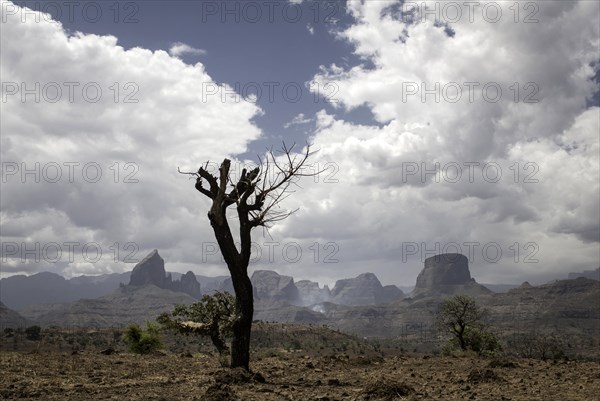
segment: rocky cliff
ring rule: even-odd
[[[152,284],[160,288],[165,288],[167,280],[164,264],[164,259],[159,254],[156,248],[134,267],[130,277],[129,286],[138,286]]]
[[[493,292],[478,283],[471,277],[468,265],[468,259],[462,254],[451,253],[437,255],[426,259],[423,270],[418,275],[415,288],[411,294],[412,298],[423,297],[431,297],[448,296],[460,293],[472,295],[479,295],[490,294]]]
[[[159,254],[157,250],[155,249],[133,268],[128,286],[156,285],[155,286],[163,289],[167,289],[178,292],[184,292],[197,299],[201,297],[201,288],[193,272],[189,271],[182,276],[180,280],[173,280],[171,274],[166,275],[164,259]]]
[[[308,280],[294,281],[293,277],[281,275],[274,271],[262,270],[256,270],[251,278],[254,289],[255,299],[263,301],[282,301],[292,305],[305,306],[328,302],[344,305],[367,305],[383,303],[401,299],[404,295],[398,287],[393,285],[382,286],[377,277],[372,273],[362,274],[355,278],[338,280],[331,291],[328,286],[320,287],[318,283]],[[223,282],[220,290],[233,293],[233,287],[230,277]]]

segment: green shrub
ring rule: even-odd
[[[158,323],[165,329],[171,329],[183,334],[206,335],[210,337],[213,344],[221,355],[229,351],[225,338],[232,334],[233,325],[237,318],[235,299],[230,293],[216,291],[213,295],[204,295],[200,301],[189,305],[177,305],[172,313],[163,313],[157,319]]]
[[[494,334],[484,330],[478,329],[467,329],[465,335],[466,340],[468,348],[474,351],[479,355],[494,356],[498,352],[502,350],[501,344],[500,343]]]
[[[147,354],[164,347],[160,337],[158,325],[150,322],[147,322],[145,331],[137,324],[129,325],[125,330],[123,336],[123,340],[127,345],[131,352],[139,354]]]

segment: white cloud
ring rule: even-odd
[[[175,57],[179,57],[184,54],[197,55],[205,55],[207,50],[195,48],[184,43],[177,42],[173,43],[169,50],[170,55]]]
[[[312,160],[328,170],[317,179],[305,178],[283,207],[301,210],[269,231],[273,238],[255,233],[257,243],[278,241],[275,264],[267,259],[268,247],[251,269],[268,268],[299,278],[327,282],[372,270],[386,283],[411,285],[422,266],[421,255],[409,255],[402,245],[427,243],[427,250],[447,248],[457,242],[467,254],[466,243],[479,242],[471,266],[478,282],[538,282],[571,271],[598,267],[599,176],[598,157],[599,109],[584,106],[599,86],[590,80],[598,52],[598,2],[539,2],[538,24],[513,23],[511,11],[504,9],[505,20],[492,24],[479,17],[451,24],[454,38],[432,23],[407,24],[396,18],[398,1],[350,1],[349,8],[357,22],[337,35],[352,43],[365,65],[352,68],[324,66],[315,79],[336,84],[340,108],[369,107],[381,126],[358,125],[321,110],[315,117],[314,148],[319,150]],[[98,82],[104,91],[100,102],[21,103],[18,93],[2,105],[2,160],[21,162],[98,162],[108,179],[92,185],[80,179],[71,184],[20,184],[11,179],[2,189],[2,241],[96,241],[104,244],[136,242],[144,249],[159,248],[170,269],[216,273],[218,262],[200,265],[201,240],[213,238],[205,216],[208,204],[175,169],[197,170],[198,163],[240,153],[261,131],[249,121],[261,112],[253,103],[223,103],[219,92],[203,100],[202,94],[216,87],[201,63],[191,67],[163,51],[119,48],[115,38],[80,34],[68,37],[57,24],[23,24],[9,17],[2,34],[3,82],[81,82]],[[467,92],[457,103],[409,94],[404,101],[401,93],[413,82],[430,88],[454,82],[497,83],[503,90],[502,99],[495,103],[469,99]],[[408,166],[431,167],[437,162],[442,166],[462,165],[462,179],[455,183],[431,175],[409,174]],[[119,82],[121,99],[132,91],[125,83],[137,84],[136,103],[113,102],[113,82]],[[304,256],[297,262],[282,261],[283,244],[300,244]],[[528,82],[536,83],[538,103],[514,103],[514,83],[518,81],[520,101],[531,91]],[[483,163],[497,163],[504,173],[497,183],[485,181]],[[501,245],[502,258],[493,264],[481,253],[485,244]],[[139,184],[123,184],[126,162],[137,163]],[[314,119],[301,113],[285,125],[306,124]],[[89,271],[89,265],[79,260],[68,271]],[[116,268],[109,260],[95,265],[100,272]],[[120,183],[113,183],[113,162],[119,162]],[[473,167],[474,181],[470,183],[467,162],[481,163]],[[524,263],[524,257],[538,259],[538,263]],[[6,38],[29,38],[17,43]],[[524,182],[528,176],[539,182]]]
[[[261,131],[250,120],[262,112],[256,105],[244,101],[232,102],[222,100],[221,94],[226,88],[216,85],[200,62],[191,66],[165,52],[136,48],[126,50],[119,46],[115,37],[78,33],[68,35],[59,23],[51,22],[49,16],[36,23],[33,17],[21,22],[19,13],[5,16],[2,28],[2,66],[3,88],[1,153],[3,165],[2,202],[2,241],[43,246],[52,242],[60,244],[64,253],[61,262],[72,256],[65,242],[76,242],[75,259],[66,270],[71,273],[131,269],[121,262],[115,262],[114,254],[118,249],[120,261],[135,248],[124,246],[131,241],[139,248],[133,256],[139,260],[148,251],[158,247],[172,269],[198,263],[202,239],[213,237],[206,216],[207,201],[193,188],[193,182],[177,172],[177,167],[193,172],[207,160],[217,160],[246,151],[249,142],[260,137]],[[12,259],[2,264],[15,272],[18,268],[44,270],[53,267],[43,256],[40,264],[28,264]],[[90,264],[82,257],[82,245],[100,243],[103,259]],[[21,88],[38,92],[39,101],[30,93],[21,101]],[[23,168],[36,170],[37,162],[37,172],[21,178]],[[46,182],[55,178],[58,165],[62,176],[56,183]],[[103,172],[98,182],[93,182],[98,168]],[[69,95],[69,88],[73,89],[72,100]]]
[[[303,238],[340,238],[339,246],[345,250],[347,276],[373,268],[386,280],[411,284],[423,263],[416,255],[403,262],[402,243],[426,243],[429,250],[458,243],[467,254],[466,242],[477,241],[480,245],[472,261],[472,270],[478,281],[499,282],[541,281],[576,269],[597,267],[600,212],[598,154],[599,108],[586,109],[586,101],[599,87],[591,78],[599,47],[598,4],[591,2],[539,2],[538,24],[515,23],[506,5],[502,22],[490,23],[476,14],[472,24],[466,17],[451,26],[454,36],[430,22],[404,23],[398,16],[399,1],[348,2],[356,23],[337,35],[353,43],[357,53],[370,63],[349,69],[336,66],[324,67],[314,78],[322,84],[335,83],[340,107],[351,109],[366,104],[383,127],[355,125],[323,111],[317,114],[317,129],[313,139],[319,163],[334,162],[339,167],[338,184],[314,184],[290,201],[303,208],[299,214],[277,228],[277,234]],[[455,183],[429,175],[406,175],[408,166],[433,168],[435,163],[445,166],[462,165],[463,178]],[[441,92],[444,85],[454,82],[468,90],[464,83],[479,83],[473,102],[465,91],[460,101],[451,102],[452,92]],[[503,95],[498,102],[484,101],[480,90],[486,83],[503,88]],[[482,165],[495,162],[504,173],[498,183],[486,182]],[[481,255],[484,244],[499,244],[503,252],[501,260],[492,264],[493,255]],[[431,95],[402,95],[415,88],[433,89],[440,82],[439,102]],[[474,167],[475,181],[469,183],[467,163],[481,163]],[[533,93],[538,103],[524,103],[525,96]],[[307,276],[321,274],[316,266],[305,271]],[[519,102],[514,101],[516,81],[519,86]],[[524,256],[539,262],[523,263]],[[519,253],[512,247],[518,242]]]

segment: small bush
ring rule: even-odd
[[[147,354],[162,348],[163,346],[159,333],[158,325],[148,322],[144,331],[139,325],[135,324],[129,325],[125,330],[123,336],[123,340],[127,345],[131,352],[139,354]]]

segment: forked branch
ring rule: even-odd
[[[237,183],[232,180],[230,174],[230,159],[225,159],[219,169],[219,177],[215,176],[207,171],[208,162],[204,167],[200,167],[197,172],[185,172],[178,169],[179,173],[193,175],[196,179],[195,188],[213,201],[210,214],[219,225],[224,216],[225,209],[235,203],[241,220],[245,220],[251,227],[262,226],[285,219],[298,210],[288,211],[278,210],[280,202],[284,200],[292,191],[291,185],[297,185],[296,178],[318,175],[325,170],[308,171],[307,159],[313,154],[308,144],[302,153],[293,153],[295,144],[289,147],[284,143],[278,157],[272,149],[268,150],[264,161],[259,157],[260,165],[251,170],[243,169]],[[205,180],[209,184],[207,189],[204,184]],[[228,183],[231,189],[227,193]]]

